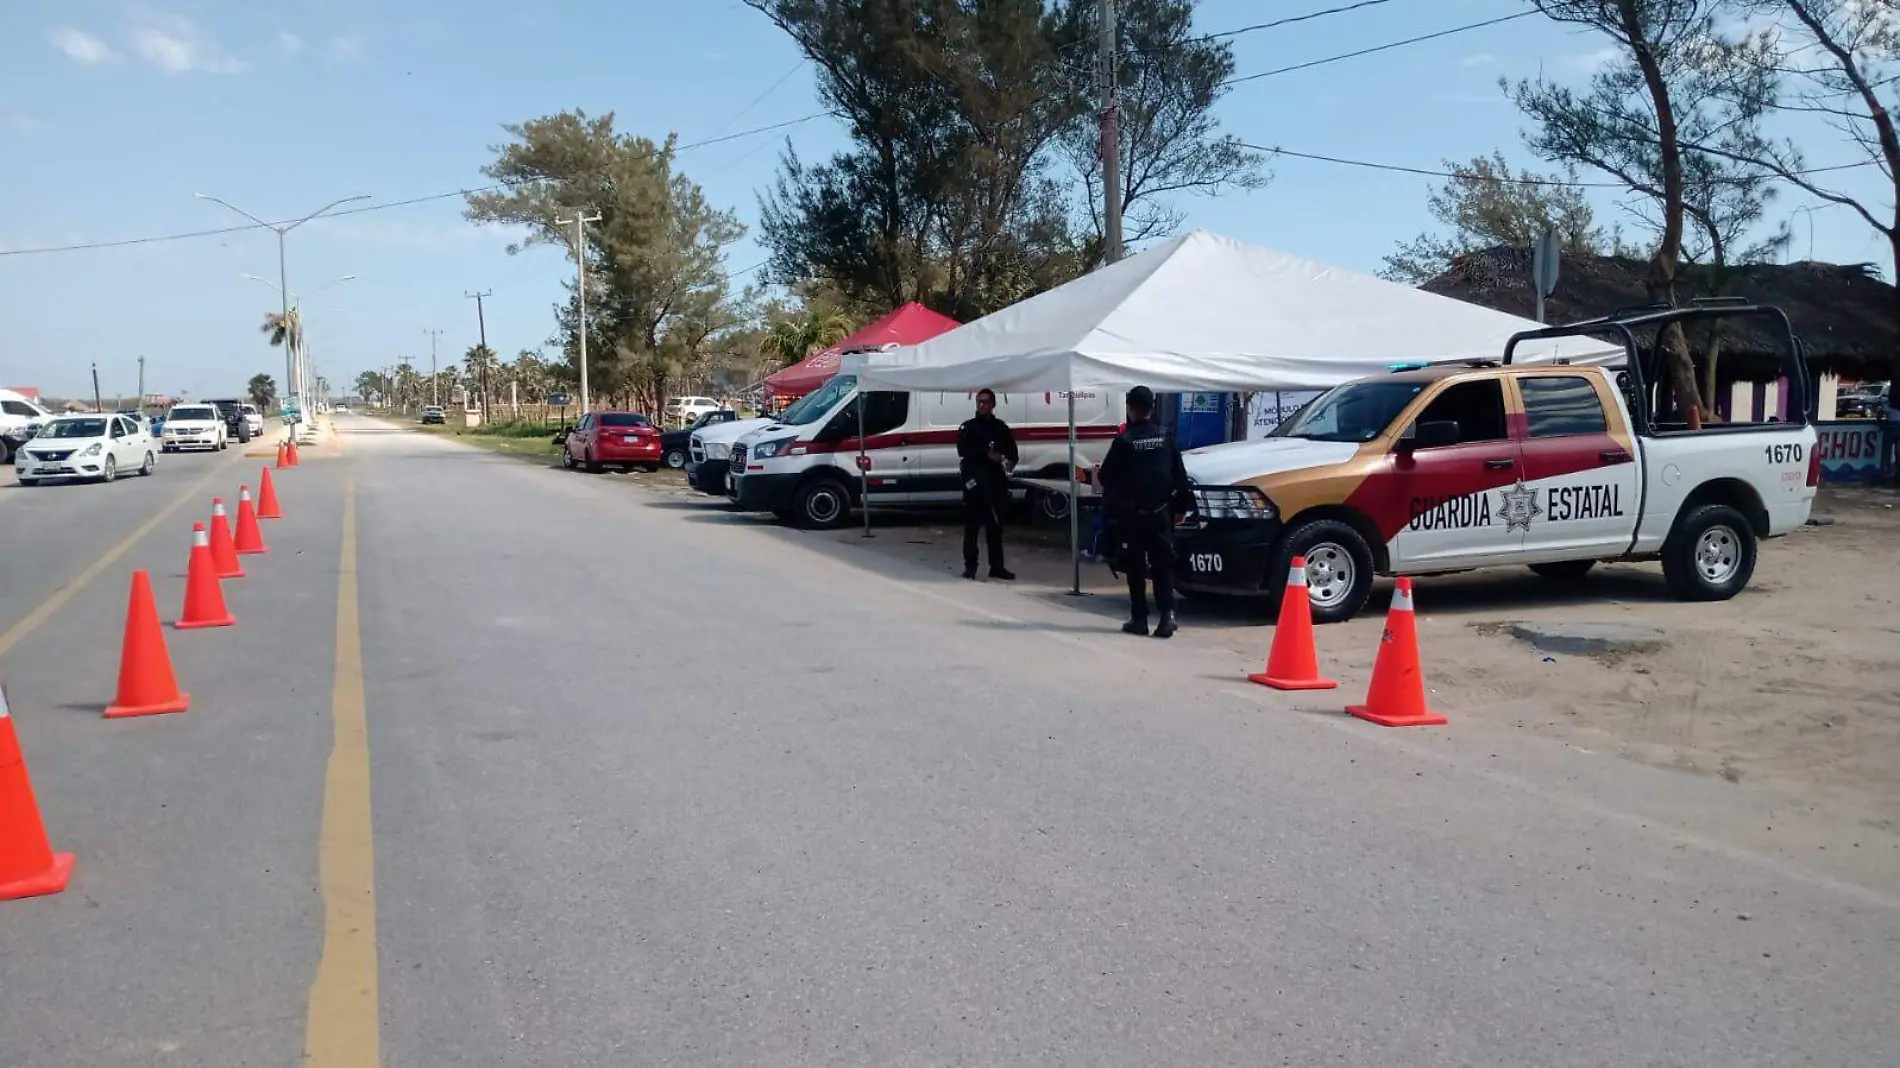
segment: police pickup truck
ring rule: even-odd
[[[1191,450],[1184,458],[1198,508],[1176,532],[1176,583],[1188,591],[1275,596],[1295,556],[1304,557],[1315,621],[1345,621],[1365,606],[1374,575],[1422,575],[1501,565],[1525,565],[1549,579],[1578,581],[1600,560],[1659,560],[1670,587],[1685,600],[1724,600],[1746,587],[1755,566],[1758,541],[1796,531],[1808,518],[1820,479],[1815,430],[1808,420],[1810,381],[1785,315],[1773,308],[1732,303],[1699,304],[1683,309],[1653,308],[1516,335],[1498,363],[1400,367],[1391,374],[1347,383],[1318,396],[1265,439]],[[1694,353],[1711,330],[1769,338],[1780,352],[1781,412],[1752,421],[1712,422],[1694,430],[1671,412],[1672,392],[1658,373],[1667,330],[1683,330]],[[1621,342],[1626,352],[1617,366],[1524,365],[1511,362],[1520,341],[1586,335]]]

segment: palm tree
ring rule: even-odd
[[[408,410],[410,401],[419,391],[419,377],[413,365],[405,361],[395,367],[393,386],[398,407],[405,414]]]
[[[781,367],[793,365],[815,352],[836,345],[850,335],[855,328],[851,319],[843,313],[808,309],[802,318],[782,321],[772,326],[759,344],[760,356]]]
[[[479,395],[483,420],[485,424],[489,417],[489,402],[490,376],[500,366],[497,354],[482,343],[469,348],[465,355],[464,365],[469,384]]]
[[[274,347],[282,346],[288,343],[294,351],[300,351],[303,343],[303,332],[299,310],[293,307],[286,312],[266,312],[260,331],[268,335],[269,344]]]

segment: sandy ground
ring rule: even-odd
[[[1819,816],[1900,832],[1900,492],[1825,488],[1814,514],[1834,521],[1764,544],[1753,583],[1727,604],[1691,604],[1675,600],[1654,563],[1599,567],[1581,587],[1560,587],[1514,567],[1416,581],[1426,673],[1434,707],[1468,726],[1530,731],[1586,750],[1727,780],[1742,789],[1774,791]],[[1083,565],[1084,599],[1062,597],[1070,582],[1066,527],[1018,528],[1009,532],[1010,558],[1022,595],[1071,608],[1080,627],[1112,632],[1125,610],[1125,592],[1104,566]],[[882,518],[868,542],[856,528],[814,535],[952,575],[961,568],[954,517],[926,513]],[[1181,640],[1230,653],[1236,673],[1258,669],[1271,638],[1271,615],[1263,605],[1204,599],[1183,604]],[[1626,622],[1661,628],[1668,640],[1656,651],[1598,656],[1548,656],[1508,633],[1517,621]],[[1341,700],[1363,694],[1390,589],[1382,581],[1367,616],[1320,630],[1321,663],[1342,682]],[[664,474],[624,477],[653,492],[721,508]]]

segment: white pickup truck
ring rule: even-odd
[[[1598,560],[1659,560],[1670,586],[1686,600],[1722,600],[1742,591],[1754,570],[1758,540],[1785,535],[1806,523],[1820,482],[1815,430],[1808,421],[1810,384],[1785,316],[1773,308],[1727,304],[1631,314],[1521,334],[1509,344],[1501,362],[1412,367],[1342,385],[1318,397],[1265,439],[1194,449],[1184,456],[1198,508],[1176,532],[1176,580],[1181,589],[1233,594],[1278,595],[1293,557],[1304,556],[1315,621],[1347,620],[1364,607],[1375,574],[1416,575],[1516,564],[1556,580],[1580,580]],[[1693,332],[1741,315],[1754,335],[1785,338],[1785,409],[1777,419],[1722,422],[1691,430],[1666,412],[1668,390],[1654,383],[1656,339],[1671,325]],[[1627,357],[1620,367],[1511,364],[1519,340],[1578,335],[1620,339]]]

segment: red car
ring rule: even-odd
[[[652,425],[645,415],[633,412],[607,411],[586,413],[566,437],[562,465],[570,469],[582,467],[591,472],[599,472],[605,466],[619,466],[625,471],[639,465],[649,471],[658,470],[662,459],[661,431]]]

